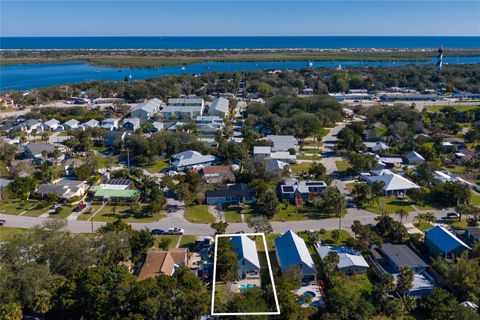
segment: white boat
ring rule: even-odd
[[[313,67],[313,62],[311,61],[309,61],[307,65],[309,67]]]

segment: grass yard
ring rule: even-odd
[[[335,162],[337,169],[337,171],[344,172],[351,167],[349,162],[346,160],[339,160],[335,161]]]
[[[382,197],[378,203],[369,204],[365,204],[361,207],[364,209],[381,215],[381,204],[383,199],[384,207],[386,213],[390,214],[394,214],[398,210],[402,209],[408,212],[411,212],[415,210],[412,206],[414,203],[408,200],[398,199],[394,196],[390,196],[386,197]]]
[[[44,213],[51,209],[51,206],[49,205],[45,207],[39,206],[41,207],[34,206],[27,211],[23,216],[36,217],[38,217]]]
[[[315,141],[307,140],[309,141],[305,141],[300,145],[303,146],[307,146],[318,147],[320,150],[320,148],[323,144],[323,142],[321,141]]]
[[[159,236],[154,236],[154,241],[155,239],[154,246],[150,249],[155,250],[164,250],[160,248],[159,247],[159,243],[164,239],[166,239],[168,242],[168,249],[172,249],[175,248],[177,243],[180,236],[178,235],[157,235]]]
[[[265,234],[265,236],[267,243],[267,247],[268,251],[272,251],[274,248],[274,240],[281,234],[271,233],[269,234]],[[263,237],[259,236],[255,239],[256,243],[257,249],[259,252],[265,252],[265,247],[263,241]]]
[[[297,156],[297,159],[300,160],[321,160],[321,156],[319,155],[311,154],[313,155],[301,155]]]
[[[350,192],[348,193],[352,193],[353,187],[355,184],[355,182],[348,182],[350,183],[345,183],[345,185],[346,189]]]
[[[91,148],[91,149],[96,151],[102,153],[108,150],[108,147],[103,147],[105,146],[99,147],[94,146],[92,147]]]
[[[5,162],[1,161],[0,162],[0,177],[7,177],[8,175],[8,168]]]
[[[348,239],[352,237],[350,235],[347,231],[343,230],[340,230],[340,235],[338,240],[334,240],[332,236],[332,230],[327,230],[325,233],[320,235],[321,241],[326,244],[331,245],[345,245]]]
[[[323,151],[319,148],[317,149],[303,149],[300,151],[306,154],[313,155],[321,154],[322,152]]]
[[[287,207],[283,204],[282,204],[278,213],[274,215],[271,219],[271,221],[291,221],[306,220],[309,218],[304,214],[300,213],[297,207],[293,205],[288,205]]]
[[[228,223],[238,223],[242,222],[241,219],[241,211],[243,208],[244,219],[245,222],[248,222],[251,218],[253,209],[248,205],[244,205],[242,209],[242,207],[238,206],[231,206],[227,208],[223,211],[224,213],[225,218]]]
[[[419,223],[415,223],[414,226],[420,230],[424,232],[426,232],[424,231],[433,227],[433,224],[426,222],[421,222]]]
[[[478,206],[480,206],[480,194],[476,192],[472,191],[471,192],[471,204]]]
[[[193,223],[199,223],[210,224],[216,221],[216,219],[208,210],[208,206],[206,205],[196,205],[194,206],[186,207],[184,215],[185,219]]]
[[[161,171],[169,166],[168,162],[167,162],[163,160],[158,160],[152,165],[144,168],[151,173],[157,173]]]
[[[298,206],[291,204],[286,205],[281,203],[279,212],[275,216],[271,218],[271,221],[295,221],[313,219],[320,219],[329,218],[332,216],[321,213],[313,207],[308,205]]]
[[[25,201],[13,201],[6,203],[0,204],[0,213],[4,214],[17,215],[25,211],[27,211],[31,209],[33,210],[32,215],[33,216],[38,213],[36,208],[35,208],[37,204],[33,202]],[[43,210],[39,215],[44,212],[49,208],[45,207],[45,208],[39,210]],[[24,215],[28,215],[29,211]]]
[[[0,242],[2,242],[11,239],[14,235],[24,233],[29,231],[29,229],[23,228],[9,227],[3,226],[1,227],[0,228]]]
[[[292,171],[292,173],[296,173],[304,171],[304,172],[308,171],[308,170],[312,165],[312,163],[298,163],[294,164],[291,164],[290,167]]]
[[[468,106],[470,105],[450,105],[447,107],[452,107],[456,109],[458,111],[462,112],[476,110],[480,109],[480,106],[476,105]],[[432,105],[428,105],[430,106],[425,106],[426,110],[432,112],[440,112],[442,108],[446,107],[448,106]]]
[[[467,221],[466,220],[462,220],[460,221],[456,221],[450,224],[449,225],[453,228],[459,230],[463,230],[468,227]]]
[[[49,214],[49,218],[67,218],[72,213],[76,206],[68,206],[64,205],[61,207],[61,211],[58,213],[53,212]]]
[[[97,212],[93,218],[93,221],[108,222],[112,222],[120,218],[127,222],[153,222],[158,220],[163,217],[163,213],[159,213],[151,215],[142,215],[134,216],[131,212],[130,206],[120,206],[105,205],[101,210]],[[88,220],[90,216],[89,214],[83,214],[80,216],[85,216],[80,220]],[[96,209],[93,209],[93,213],[95,213]],[[144,211],[146,206],[143,206]]]
[[[376,280],[376,276],[373,270],[369,269],[368,269],[367,273],[363,274],[358,274],[352,275],[347,278],[352,281],[352,285],[356,286],[360,289],[365,292],[371,293],[371,292],[373,288],[373,284]]]
[[[180,242],[180,247],[183,248],[190,248],[195,242],[195,236],[191,235],[183,235],[183,236]]]

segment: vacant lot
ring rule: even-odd
[[[194,206],[186,207],[185,211],[184,216],[187,221],[194,223],[201,223],[210,224],[216,221],[216,218],[208,211],[208,207],[205,205],[198,205]]]

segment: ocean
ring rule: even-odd
[[[0,49],[7,49],[277,49],[296,49],[303,48],[307,49],[374,48],[382,49],[389,48],[438,48],[441,44],[446,48],[480,48],[480,37],[437,37],[427,36],[419,37],[403,36],[399,37],[385,36],[263,36],[227,37],[223,36],[215,37],[207,37],[203,36],[195,37],[160,36],[158,37],[0,37]]]

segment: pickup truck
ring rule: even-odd
[[[169,228],[168,230],[168,234],[181,235],[185,234],[184,233],[184,229],[179,228],[175,227],[173,228]]]

